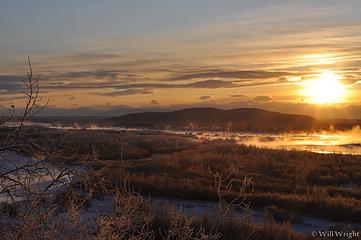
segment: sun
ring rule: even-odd
[[[311,103],[322,104],[327,104],[338,103],[342,101],[346,93],[346,89],[345,85],[341,81],[342,77],[334,72],[332,71],[325,71],[320,73],[318,77],[306,82],[304,92],[308,99]]]

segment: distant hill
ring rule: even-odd
[[[105,120],[112,125],[130,127],[167,128],[209,130],[238,130],[261,131],[276,131],[299,130],[309,130],[318,128],[319,124],[318,120],[312,117],[305,115],[288,114],[273,112],[255,108],[243,108],[228,110],[224,110],[213,108],[192,108],[183,110],[168,112],[148,112],[127,114],[123,116],[109,118]]]

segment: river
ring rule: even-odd
[[[152,131],[191,136],[200,140],[225,140],[234,141],[241,144],[265,148],[278,149],[295,150],[308,151],[320,153],[329,153],[348,154],[361,155],[361,131],[360,127],[356,127],[351,130],[345,131],[333,131],[311,132],[283,133],[263,133],[241,132],[200,131],[184,130],[173,130],[153,129],[135,128],[113,127],[107,127],[94,125],[90,125],[85,127],[75,125],[73,126],[64,126],[46,123],[27,122],[26,125],[42,127],[54,129],[60,129],[69,130],[74,129],[95,130],[118,131]],[[17,126],[18,123],[11,123],[7,126]]]

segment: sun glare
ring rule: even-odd
[[[310,102],[320,104],[325,104],[338,103],[342,101],[346,93],[345,85],[343,85],[341,81],[342,77],[334,72],[332,71],[324,71],[315,79],[310,80],[306,84],[305,90],[305,94]]]

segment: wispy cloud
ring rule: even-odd
[[[140,95],[145,95],[152,94],[153,92],[149,90],[145,89],[126,89],[128,90],[118,91],[109,92],[101,93],[93,93],[95,94],[103,96],[110,96],[112,97],[121,96]]]
[[[180,74],[169,79],[172,80],[186,80],[202,78],[223,78],[246,79],[259,79],[278,78],[284,76],[294,75],[293,74],[288,72],[282,72],[260,71],[262,70],[256,71],[245,71],[247,70],[239,71],[229,71],[218,69],[208,69],[210,70],[201,71],[190,73]]]
[[[26,78],[26,76],[18,76],[4,75],[0,75],[0,90],[1,90],[5,91],[2,94],[17,92],[21,91],[21,90],[23,87],[23,82]]]
[[[272,101],[272,98],[268,96],[259,96],[255,97],[251,100],[258,102],[265,102]]]
[[[198,98],[201,100],[207,100],[213,98],[210,96],[202,96]]]

